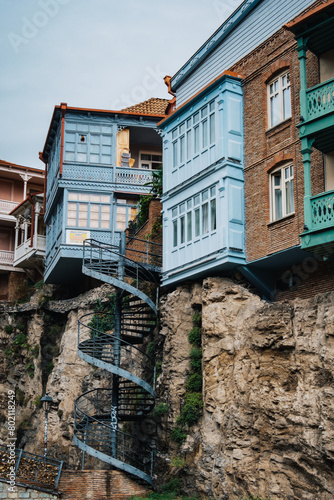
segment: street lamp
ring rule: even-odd
[[[48,418],[48,414],[51,409],[52,403],[53,405],[53,400],[51,396],[49,396],[47,392],[44,397],[41,398],[41,401],[43,408],[45,412],[45,423],[44,442],[44,458],[48,457],[47,456],[47,432]]]

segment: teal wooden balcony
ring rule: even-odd
[[[320,255],[326,256],[332,253],[334,249],[334,190],[328,192],[322,193],[305,200],[305,230],[301,237],[301,248],[305,250],[309,250]]]
[[[334,132],[334,79],[330,79],[304,91],[301,92],[301,99],[302,121],[299,127],[300,134],[300,138],[309,138],[314,139],[313,146],[324,153],[326,153],[333,150]]]

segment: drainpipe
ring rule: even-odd
[[[47,166],[47,161],[45,161],[44,157],[42,152],[39,153],[39,158],[45,165],[44,185],[43,196],[43,212],[44,212],[46,200],[46,195],[47,177],[47,171],[48,173]]]
[[[37,227],[37,225],[35,219],[35,204],[32,204],[31,222],[31,230],[30,245],[28,246],[33,247],[34,243],[34,239],[35,227]]]
[[[61,135],[60,154],[60,168],[59,173],[61,177],[62,175],[63,167],[63,163],[64,143],[64,136],[65,120],[65,116],[67,107],[67,103],[61,103],[60,107],[61,109]]]

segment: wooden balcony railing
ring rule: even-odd
[[[307,90],[306,92],[307,108],[307,118],[305,117],[308,120],[319,118],[329,113],[334,111],[334,79],[324,82]]]

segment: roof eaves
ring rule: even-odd
[[[327,2],[319,5],[315,7],[306,9],[303,12],[293,19],[285,24],[284,27],[292,32],[305,22],[306,22],[314,17],[318,14],[326,10],[330,7],[334,5],[334,0],[327,0]]]
[[[261,0],[244,0],[241,4],[211,36],[178,71],[171,79],[171,87],[174,92],[184,79],[218,46],[229,34],[256,6]]]
[[[229,77],[240,79],[244,79],[244,75],[235,72],[229,71],[224,71],[208,84],[197,92],[197,93],[192,96],[185,102],[162,120],[157,124],[158,127],[163,124],[165,125],[171,118],[175,119],[175,115],[177,115],[194,101],[194,99],[199,99],[200,95],[207,91],[212,87],[219,82],[224,78]]]

